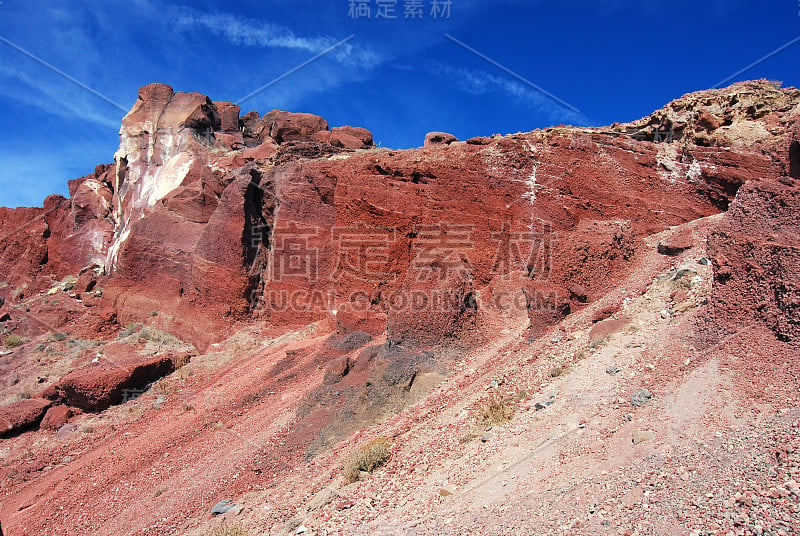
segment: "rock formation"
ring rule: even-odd
[[[782,354],[800,343],[800,218],[800,91],[759,80],[687,95],[638,121],[601,128],[558,127],[526,133],[459,141],[449,133],[429,133],[422,148],[398,151],[374,147],[370,131],[352,126],[331,127],[319,116],[277,110],[242,114],[239,106],[154,83],[140,89],[137,102],[123,120],[115,160],[68,184],[71,197],[49,196],[41,208],[0,209],[0,331],[22,338],[9,341],[0,361],[0,434],[19,440],[42,422],[40,433],[70,434],[74,422],[131,400],[199,354],[198,379],[182,378],[184,391],[206,381],[221,346],[256,332],[262,341],[234,352],[252,357],[279,346],[281,358],[264,370],[240,369],[237,374],[259,388],[230,404],[235,415],[280,390],[280,402],[266,413],[294,412],[302,417],[266,461],[278,473],[304,447],[315,453],[417,401],[456,369],[463,353],[490,346],[506,331],[518,330],[525,346],[564,340],[569,334],[559,326],[586,311],[589,348],[598,347],[636,324],[626,309],[636,292],[619,293],[621,282],[637,280],[659,263],[682,262],[707,247],[708,260],[669,268],[675,286],[665,320],[696,306],[690,277],[706,265],[713,275],[703,313],[691,321],[693,345],[708,353],[747,328],[770,334]],[[24,512],[13,516],[10,527],[23,526]],[[508,344],[496,347],[497,356],[508,355]],[[200,402],[184,402],[183,416]],[[497,367],[495,356],[482,363]]]

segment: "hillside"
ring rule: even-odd
[[[368,129],[330,125],[319,116],[275,110],[262,115],[161,84],[145,85],[122,124],[114,161],[69,184],[70,197],[49,196],[41,208],[0,209],[0,522],[5,536],[90,535],[206,535],[221,526],[242,528],[248,534],[694,534],[800,535],[800,91],[761,80],[685,95],[639,121],[599,128],[565,127],[459,141],[447,133],[430,133],[419,150],[377,148]],[[353,453],[376,438],[388,445],[388,457],[372,471],[343,472]]]

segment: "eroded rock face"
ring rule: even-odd
[[[764,323],[772,329],[778,338],[800,345],[800,213],[800,186],[797,180],[787,179],[780,182],[753,181],[744,186],[717,229],[709,238],[709,250],[715,269],[715,281],[712,304],[716,323],[729,333],[748,327],[755,319]]]
[[[358,127],[333,127],[319,116],[274,110],[262,116],[196,93],[180,93],[163,84],[146,85],[122,125],[115,163],[70,183],[71,198],[49,197],[43,209],[0,210],[0,229],[11,235],[0,255],[6,274],[0,298],[10,303],[47,289],[66,275],[90,272],[103,296],[80,290],[87,306],[114,311],[119,322],[138,321],[156,311],[158,327],[203,347],[223,336],[234,320],[267,319],[275,325],[300,325],[328,317],[341,333],[361,330],[377,336],[388,328],[392,344],[434,344],[449,337],[467,338],[482,315],[477,296],[491,285],[511,294],[528,313],[533,334],[604,294],[634,263],[638,241],[672,226],[726,210],[742,185],[755,178],[772,185],[780,176],[796,176],[798,91],[757,81],[684,96],[639,122],[597,129],[558,128],[504,137],[476,138],[460,144],[444,133],[431,133],[424,148],[407,151],[372,150],[372,133]],[[432,302],[447,306],[425,310]],[[98,283],[95,271],[106,273]]]
[[[106,269],[113,277],[105,297],[120,310],[121,321],[140,319],[152,310],[163,311],[161,327],[203,347],[220,337],[232,320],[248,313],[251,273],[249,248],[251,227],[266,231],[260,216],[253,216],[252,204],[262,202],[265,193],[252,185],[259,185],[264,170],[280,160],[288,162],[308,154],[293,144],[310,143],[315,134],[326,133],[331,139],[319,142],[334,152],[365,147],[372,139],[367,130],[348,127],[331,132],[326,121],[318,116],[274,110],[261,118],[253,111],[240,118],[238,105],[213,101],[196,93],[176,93],[161,83],[141,88],[137,103],[123,121],[120,148],[116,155],[117,168],[114,203],[115,236],[108,247]]]

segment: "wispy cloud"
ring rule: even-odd
[[[521,83],[509,78],[488,73],[482,70],[457,67],[439,62],[431,61],[426,64],[425,68],[427,72],[456,85],[460,90],[472,95],[487,95],[499,93],[511,98],[517,102],[546,116],[549,121],[555,123],[565,123],[577,125],[584,125],[590,122],[583,114],[577,113],[560,105],[541,93]]]
[[[223,38],[233,45],[248,47],[275,48],[304,51],[314,54],[318,54],[332,47],[345,36],[300,36],[287,27],[264,20],[258,20],[221,12],[208,13],[189,8],[181,8],[174,12],[173,17],[178,29],[182,31],[205,30]],[[374,49],[347,43],[330,55],[339,63],[349,67],[370,69],[379,65],[386,59]]]

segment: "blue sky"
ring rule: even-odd
[[[186,4],[156,0],[1,0],[0,35],[127,109],[135,102],[138,86],[156,81],[168,83],[178,90],[203,92],[216,100],[237,100],[348,37],[353,38],[242,104],[243,113],[253,108],[262,114],[274,108],[317,113],[333,124],[367,126],[381,146],[399,148],[420,146],[426,132],[445,129],[462,139],[478,135],[527,131],[560,123],[598,125],[639,118],[686,92],[709,88],[800,35],[799,0],[715,0],[703,2],[684,0],[450,0],[450,16],[431,17],[432,0],[421,0],[423,18],[405,19],[405,1],[368,0],[371,17],[352,18],[348,0],[264,0],[229,3],[201,0]],[[96,164],[112,161],[124,112],[0,41],[0,105],[3,109],[0,136],[0,206],[39,205],[48,193],[67,194],[66,181],[91,172]],[[800,41],[733,79],[769,78],[800,86],[800,46]],[[395,4],[396,19],[376,18],[380,2]],[[495,62],[491,63],[445,36],[449,35]]]

